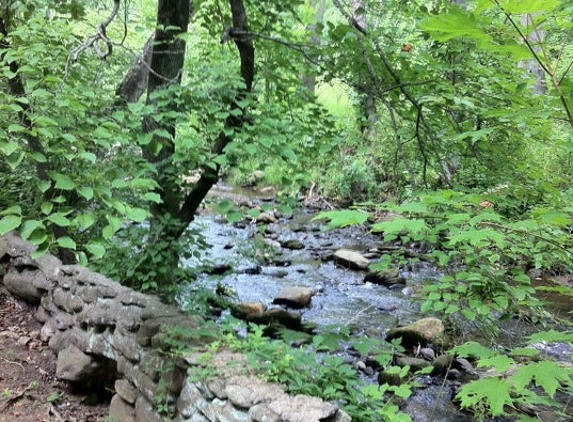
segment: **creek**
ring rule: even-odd
[[[356,226],[324,232],[322,223],[313,221],[316,210],[304,208],[296,210],[293,215],[279,218],[277,222],[263,225],[247,219],[232,225],[206,208],[196,219],[191,227],[201,232],[209,246],[203,259],[216,268],[231,268],[221,276],[203,274],[198,281],[203,286],[214,291],[218,285],[233,291],[239,302],[258,302],[270,308],[277,293],[286,286],[299,286],[312,288],[313,294],[311,305],[301,310],[303,322],[316,324],[319,328],[330,326],[350,328],[354,336],[383,336],[388,329],[408,324],[422,317],[414,300],[416,292],[421,290],[423,282],[440,278],[440,272],[425,262],[411,263],[400,270],[399,275],[404,281],[390,288],[364,281],[366,272],[343,268],[324,258],[338,249],[350,249],[365,253],[383,243],[381,237]],[[456,384],[448,382],[443,385],[441,379],[427,377],[421,380],[425,387],[417,390],[408,400],[403,410],[411,416],[414,422],[456,422],[472,420],[470,415],[462,412],[451,402]],[[267,203],[251,192],[219,187],[213,194],[218,198],[225,198],[255,206]],[[502,328],[510,347],[522,340],[528,329],[515,321]],[[290,249],[282,246],[293,239],[301,243],[302,249]],[[200,262],[197,258],[191,258],[185,265],[195,266]],[[572,352],[569,347],[564,353]]]

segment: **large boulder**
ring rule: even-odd
[[[333,257],[336,264],[349,268],[354,269],[363,270],[368,268],[370,261],[358,252],[352,250],[346,249],[340,249],[334,253]]]
[[[386,338],[387,341],[391,341],[398,338],[402,338],[402,346],[408,348],[413,346],[424,345],[438,338],[444,332],[444,326],[441,320],[437,318],[430,317],[419,320],[407,326],[395,328],[388,331]]]
[[[312,291],[309,287],[293,286],[287,286],[280,291],[275,297],[273,301],[274,304],[283,304],[290,307],[297,308],[302,308],[307,306],[310,304],[312,296]]]

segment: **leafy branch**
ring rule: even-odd
[[[561,83],[566,74],[573,64],[573,62],[571,63],[561,79],[557,80],[556,67],[552,71],[549,67],[547,61],[542,60],[542,59],[529,39],[524,33],[511,14],[505,10],[498,0],[494,0],[494,2],[503,13],[512,26],[518,34],[522,42],[524,43],[534,59],[541,68],[550,78],[554,88],[557,92],[563,108],[567,116],[567,120],[570,126],[573,128],[573,113],[562,90]],[[528,15],[529,18],[534,26],[534,31],[539,35],[539,29],[535,23],[532,15]]]

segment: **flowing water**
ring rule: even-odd
[[[214,290],[217,285],[233,290],[240,302],[259,302],[266,306],[273,306],[272,302],[277,293],[286,286],[303,286],[311,288],[314,292],[310,306],[301,311],[303,322],[324,326],[349,327],[357,335],[382,336],[388,329],[411,322],[421,317],[413,297],[424,281],[439,278],[439,272],[424,262],[413,263],[399,273],[406,282],[392,289],[364,281],[365,272],[345,269],[322,259],[338,249],[352,249],[363,253],[381,244],[381,238],[358,227],[351,227],[324,232],[322,224],[311,220],[315,213],[305,208],[296,212],[293,218],[281,218],[278,222],[263,226],[249,221],[238,224],[229,224],[216,215],[206,212],[197,217],[191,228],[201,230],[209,246],[204,258],[213,266],[222,268],[227,266],[233,269],[220,276],[202,275],[199,281],[203,286]],[[458,422],[471,420],[471,416],[463,413],[451,402],[453,392],[450,383],[444,389],[440,380],[427,377],[424,382],[425,386],[408,399],[405,410],[415,422]],[[220,188],[216,195],[238,201],[251,201],[243,193],[227,188]],[[516,324],[505,329],[508,339],[523,338],[515,333],[524,332],[522,327]],[[298,240],[305,246],[302,250],[292,250],[281,247],[287,240]],[[198,260],[194,258],[185,263],[190,266],[197,266]],[[571,347],[563,353],[572,353]]]

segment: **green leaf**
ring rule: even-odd
[[[1,215],[16,215],[14,214],[20,215],[22,214],[22,210],[20,206],[18,205],[14,205],[10,207],[1,211],[0,214]]]
[[[470,409],[481,404],[485,404],[490,409],[492,416],[498,416],[504,414],[504,405],[513,406],[513,401],[510,395],[510,391],[512,388],[512,383],[506,380],[499,379],[495,377],[486,378],[464,385],[456,397],[460,402],[462,409]]]
[[[111,137],[111,133],[104,127],[103,126],[99,126],[92,132],[92,136],[96,138],[101,138],[105,139]]]
[[[91,214],[82,214],[77,217],[76,220],[81,227],[85,229],[87,229],[92,226],[95,222],[95,217]]]
[[[141,208],[136,208],[128,207],[127,210],[127,217],[131,220],[135,222],[140,223],[144,221],[148,218],[149,214],[148,211],[145,210]]]
[[[94,192],[93,188],[85,186],[83,186],[78,188],[78,193],[82,196],[87,200],[89,201],[90,200],[94,197]]]
[[[48,235],[45,231],[41,230],[41,231],[37,230],[33,232],[32,232],[28,239],[27,240],[36,246],[44,244],[48,241]]]
[[[162,201],[160,195],[154,192],[148,192],[142,197],[147,200],[151,202],[157,203],[161,203]]]
[[[53,208],[53,203],[49,202],[43,202],[40,207],[42,213],[46,215],[48,215],[52,212]]]
[[[19,227],[22,221],[22,217],[21,216],[11,215],[5,215],[0,221],[0,235],[3,235]]]
[[[33,160],[39,163],[46,163],[47,161],[47,159],[44,154],[37,152],[32,152],[30,155]]]
[[[0,151],[6,155],[7,156],[11,155],[14,152],[19,148],[19,144],[17,142],[11,141],[7,140],[9,141],[1,141],[0,147]]]
[[[452,352],[461,357],[473,357],[482,359],[483,358],[489,358],[495,356],[495,352],[487,348],[476,342],[468,342],[461,345],[453,348]]]
[[[130,183],[131,187],[138,189],[152,190],[155,189],[159,188],[159,187],[156,181],[152,179],[148,178],[136,178],[130,181]]]
[[[57,239],[57,244],[61,247],[69,249],[76,249],[76,243],[69,237],[65,236]]]
[[[102,230],[102,234],[103,238],[107,240],[111,238],[115,233],[115,232],[111,226],[112,225],[106,225]]]
[[[229,223],[233,223],[241,221],[243,217],[242,213],[232,210],[226,214],[226,218]]]
[[[48,216],[47,219],[52,222],[58,226],[63,227],[67,227],[71,224],[70,220],[61,213],[56,213]]]
[[[561,6],[562,2],[561,0],[526,0],[522,1],[510,0],[503,0],[499,2],[502,9],[511,14],[525,14],[548,13]]]
[[[500,355],[491,357],[480,359],[478,363],[478,367],[484,367],[493,366],[497,372],[502,372],[510,368],[515,361],[509,357],[504,355]]]
[[[70,190],[74,189],[76,185],[75,184],[69,177],[59,173],[53,173],[52,172],[51,177],[56,183],[54,188],[65,190]]]
[[[51,183],[47,181],[40,180],[37,182],[37,186],[40,191],[40,192],[44,193],[45,192],[50,188],[51,184]]]
[[[98,243],[90,243],[86,245],[86,250],[98,258],[102,258],[105,254],[106,250],[104,246],[102,244]]]
[[[11,170],[15,170],[23,160],[25,155],[23,151],[18,152],[20,153],[14,153],[9,156],[6,157],[5,162],[10,166]]]
[[[566,385],[573,385],[570,378],[573,374],[573,370],[560,365],[558,363],[550,361],[540,361],[542,362],[533,363],[521,366],[517,369],[517,373],[511,378],[511,382],[513,382],[515,387],[518,391],[525,389],[533,380],[537,386],[542,388],[549,396],[553,397],[562,381]]]
[[[395,218],[397,219],[382,222],[374,224],[371,229],[372,232],[382,232],[387,235],[390,234],[398,234],[402,232],[407,232],[412,234],[416,234],[426,232],[430,229],[429,228],[426,223],[424,219],[417,219]]]
[[[401,213],[413,213],[424,214],[428,212],[428,208],[427,205],[421,202],[415,201],[417,202],[405,202],[396,207],[395,211]]]
[[[22,225],[21,229],[20,230],[20,234],[22,238],[27,240],[31,235],[37,228],[44,228],[44,226],[42,222],[38,220],[26,220]]]
[[[551,330],[535,333],[529,336],[528,344],[543,342],[573,342],[573,333],[569,332],[559,332],[555,330],[551,329]]]
[[[326,219],[330,221],[323,230],[330,230],[336,228],[346,227],[352,225],[362,224],[367,221],[371,214],[362,211],[354,210],[343,210],[341,211],[335,211],[321,212],[314,217],[312,221],[322,220]]]
[[[48,245],[45,243],[41,244],[40,244],[38,249],[37,249],[30,255],[32,259],[37,259],[45,255],[48,251]]]
[[[502,247],[506,244],[505,237],[500,233],[491,229],[480,229],[478,230],[470,230],[451,236],[449,244],[451,246],[455,246],[459,243],[468,243],[476,247],[484,247],[493,242],[497,247]]]
[[[113,216],[107,216],[107,219],[111,228],[112,228],[114,233],[121,229],[121,228],[123,224],[122,220],[120,218]]]
[[[128,185],[126,181],[122,179],[116,179],[111,182],[111,185],[113,188],[120,189],[126,188]]]
[[[91,163],[95,163],[97,160],[97,158],[95,154],[88,152],[84,152],[86,151],[82,152],[77,156]]]
[[[491,42],[491,37],[484,32],[480,27],[477,17],[473,14],[465,12],[458,7],[454,7],[449,13],[443,13],[429,18],[420,24],[421,29],[430,33],[433,38],[439,41],[445,41],[459,37],[475,39],[481,47]]]

